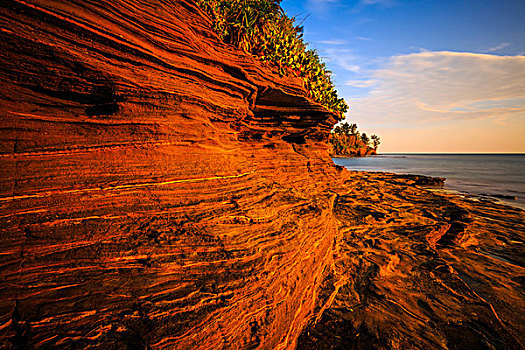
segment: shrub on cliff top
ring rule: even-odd
[[[337,113],[341,117],[349,109],[344,99],[339,98],[330,77],[331,73],[326,67],[315,50],[309,50],[302,38],[302,27],[294,25],[294,18],[288,18],[280,6],[281,0],[197,0],[197,4],[211,16],[213,23],[213,28],[225,42],[232,44],[264,61],[269,62],[277,67],[281,75],[294,75],[302,78],[304,87],[311,99],[321,104],[330,111]]]

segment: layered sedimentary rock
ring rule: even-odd
[[[500,348],[521,346],[524,323],[523,212],[487,204],[473,205],[456,197],[444,197],[419,188],[413,179],[351,173],[332,165],[325,142],[336,117],[305,98],[300,80],[280,77],[276,71],[217,39],[206,16],[190,1],[22,1],[0,2],[0,343],[7,348],[133,348],[174,349],[386,347],[460,348],[473,345]]]

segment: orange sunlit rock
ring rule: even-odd
[[[16,1],[0,5],[0,344],[7,348],[36,348],[269,349],[350,347],[407,348],[479,347],[520,348],[524,331],[524,214],[520,210],[433,193],[419,187],[418,179],[384,174],[351,173],[332,164],[326,143],[336,117],[306,98],[299,79],[280,77],[276,70],[221,42],[211,30],[207,17],[189,0]]]

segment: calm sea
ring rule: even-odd
[[[446,178],[445,185],[446,189],[477,195],[483,194],[516,196],[517,200],[502,199],[505,203],[525,209],[525,154],[382,154],[377,156],[358,158],[334,158],[334,163],[345,167],[350,170],[375,172],[380,171],[407,174],[416,174]]]

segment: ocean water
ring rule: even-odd
[[[333,158],[334,163],[355,171],[384,172],[391,172],[405,174],[415,174],[446,178],[445,189],[476,195],[499,195],[516,196],[517,200],[507,199],[497,199],[507,204],[525,209],[525,154],[381,154],[377,156],[358,158]]]

